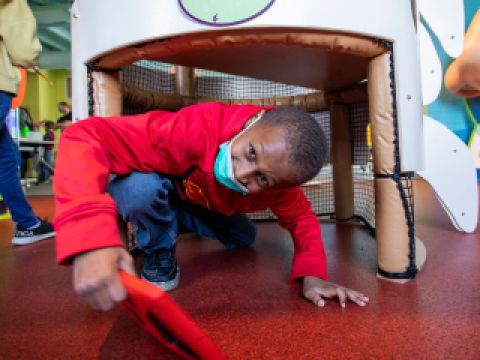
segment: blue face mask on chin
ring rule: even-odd
[[[244,186],[235,178],[233,168],[233,163],[231,155],[231,142],[227,142],[220,145],[219,151],[216,158],[214,166],[214,174],[216,179],[223,185],[233,190],[241,193],[244,195],[248,195],[248,189]]]
[[[247,195],[249,193],[248,189],[237,180],[234,175],[233,162],[231,155],[231,147],[232,143],[250,127],[260,119],[263,115],[265,111],[261,110],[243,130],[239,133],[231,140],[220,145],[218,154],[217,155],[214,166],[214,174],[216,179],[223,185],[235,191],[242,193],[243,195]]]

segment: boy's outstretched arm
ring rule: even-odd
[[[119,302],[123,301],[126,297],[126,292],[120,281],[118,273],[119,268],[135,276],[135,271],[133,263],[133,259],[127,251],[121,247],[107,247],[83,253],[75,257],[73,261],[73,286],[76,293],[89,304],[92,308],[100,310],[110,310]]]
[[[338,298],[341,307],[345,308],[347,300],[349,300],[360,306],[365,306],[369,303],[369,298],[360,292],[321,279],[313,276],[305,276],[303,279],[303,288],[302,292],[304,297],[312,302],[319,307],[324,307],[326,299]]]
[[[360,306],[365,306],[369,301],[368,297],[357,291],[327,281],[327,273],[326,258],[321,237],[320,224],[307,199],[298,186],[283,192],[278,198],[278,202],[272,207],[272,211],[278,216],[280,225],[288,230],[292,236],[294,243],[294,253],[292,261],[292,272],[290,278],[291,283],[299,280],[303,281],[302,295],[319,307],[324,307],[326,299],[338,298],[341,306],[345,307],[348,299]]]

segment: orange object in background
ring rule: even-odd
[[[459,57],[453,62],[449,66],[445,74],[444,80],[446,88],[454,95],[467,98],[471,98],[480,96],[480,9],[475,15],[465,35],[464,48]]]
[[[20,82],[18,86],[17,95],[14,97],[12,99],[11,109],[15,109],[19,107],[22,103],[24,98],[26,87],[27,77],[26,70],[22,68],[19,68],[21,76],[21,78]]]

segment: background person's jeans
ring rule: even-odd
[[[40,183],[46,181],[50,175],[54,175],[51,169],[46,165],[44,163],[40,162],[39,169],[39,173],[38,182]],[[52,166],[52,164],[53,150],[49,150],[45,149],[42,156],[44,162],[49,165]]]
[[[173,245],[179,233],[190,231],[206,237],[219,240],[228,248],[246,247],[252,244],[256,235],[256,226],[245,214],[237,213],[228,217],[220,213],[189,204],[179,199],[169,179],[157,173],[144,173],[134,172],[125,176],[118,176],[110,182],[107,190],[116,202],[118,212],[124,219],[136,225],[138,229],[136,239],[138,248],[148,254],[162,248],[167,248]]]
[[[0,193],[3,197],[4,201],[9,209],[13,219],[13,221],[25,228],[28,228],[38,223],[38,220],[35,216],[30,205],[26,200],[21,185],[19,175],[19,151],[18,147],[13,141],[6,125],[5,120],[10,108],[12,99],[12,94],[0,91]]]

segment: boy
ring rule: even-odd
[[[39,178],[38,176],[37,184],[45,182],[53,172],[52,169],[52,165],[53,149],[55,145],[51,144],[43,146],[44,150],[42,157],[42,161],[40,162],[39,171]],[[43,137],[43,141],[55,141],[55,135],[54,133],[55,123],[51,121],[45,121],[44,123],[45,129],[45,133]]]
[[[255,225],[242,213],[269,208],[278,216],[280,225],[289,230],[296,244],[290,281],[303,281],[303,295],[318,306],[324,306],[325,298],[338,297],[343,308],[347,298],[361,306],[367,305],[368,298],[356,291],[326,282],[326,264],[319,223],[299,185],[317,174],[325,160],[326,142],[320,127],[310,115],[292,108],[271,109],[248,105],[228,106],[217,102],[186,107],[175,113],[153,111],[142,115],[111,118],[94,118],[71,125],[62,135],[57,158],[54,188],[56,203],[57,258],[60,263],[74,262],[74,290],[94,308],[108,310],[127,296],[118,279],[118,267],[134,274],[131,257],[122,246],[116,222],[117,211],[126,220],[136,225],[138,246],[147,254],[140,275],[145,279],[167,290],[178,286],[179,270],[175,257],[175,237],[185,229],[195,231],[202,235],[217,239],[230,248],[250,245],[255,237]],[[110,173],[117,174],[116,178],[108,185]]]

